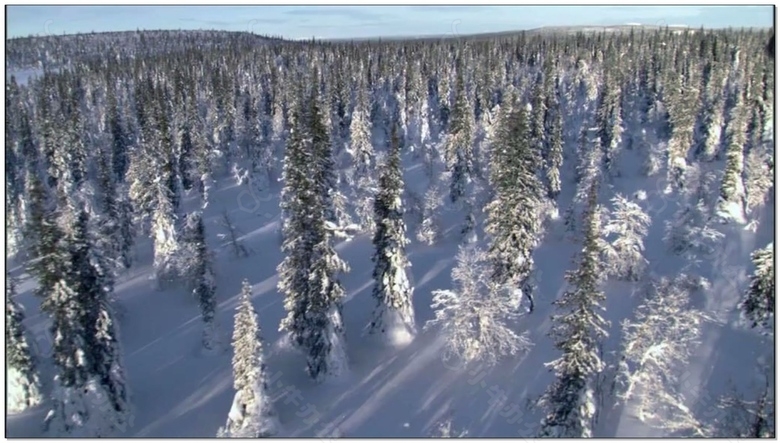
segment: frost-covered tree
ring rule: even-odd
[[[212,258],[205,237],[205,228],[201,212],[194,212],[188,215],[183,232],[183,243],[181,251],[185,254],[184,260],[180,266],[181,274],[188,276],[188,282],[199,305],[204,326],[202,343],[204,348],[209,351],[217,351],[221,345],[219,338],[218,325],[215,318],[216,310],[216,285],[213,271]]]
[[[38,371],[38,357],[34,351],[35,347],[30,345],[30,338],[27,334],[24,324],[25,317],[23,307],[14,299],[16,295],[15,280],[6,272],[6,357],[7,379],[7,411],[13,413],[17,413],[38,405],[43,401],[40,378]]]
[[[610,274],[629,281],[636,281],[640,279],[648,262],[643,256],[644,246],[644,238],[647,234],[651,220],[638,204],[629,200],[619,193],[612,199],[613,209],[611,216],[604,228],[604,234],[608,243],[607,254],[607,264]]]
[[[752,328],[759,326],[764,330],[773,333],[774,325],[775,283],[774,256],[773,241],[766,246],[755,251],[751,255],[752,262],[756,268],[751,277],[751,282],[740,305],[742,311]]]
[[[687,168],[685,181],[688,185],[688,194],[680,204],[680,208],[675,212],[671,219],[666,221],[664,240],[672,253],[691,257],[698,254],[710,254],[725,236],[715,227],[714,212],[715,199],[712,190],[715,186],[715,175],[711,172],[702,170],[699,164],[693,164]]]
[[[98,169],[97,173],[98,185],[98,193],[100,214],[97,219],[97,223],[99,233],[97,246],[106,257],[112,273],[116,273],[123,268],[129,267],[131,263],[131,250],[134,240],[133,235],[131,207],[123,190],[123,185],[118,183],[108,154],[105,149],[99,149],[97,156]]]
[[[468,99],[462,65],[458,71],[455,92],[456,100],[449,118],[449,123],[447,142],[445,149],[445,163],[450,173],[450,191],[449,195],[451,202],[456,203],[465,196],[467,186],[471,182],[473,173],[473,154],[474,134],[473,113]]]
[[[416,236],[417,240],[428,245],[432,245],[441,237],[440,226],[440,213],[439,209],[442,205],[443,199],[443,193],[436,179],[432,178],[429,186],[423,198],[422,205],[421,221],[417,229]]]
[[[434,290],[432,307],[435,312],[435,318],[425,323],[424,330],[437,329],[444,339],[445,352],[449,357],[468,362],[479,361],[492,365],[504,356],[515,355],[530,348],[531,344],[526,333],[518,334],[509,323],[518,317],[517,306],[518,298],[507,296],[504,292],[515,292],[512,288],[496,284],[491,277],[492,270],[488,254],[474,246],[461,246],[456,259],[456,265],[452,271],[452,279],[455,286],[453,290]]]
[[[306,328],[306,312],[309,294],[308,272],[310,265],[311,238],[310,234],[312,221],[308,216],[308,211],[312,208],[313,184],[306,165],[310,163],[311,154],[305,144],[305,125],[304,116],[300,109],[294,109],[293,122],[285,151],[283,174],[284,187],[281,192],[282,230],[282,251],[286,256],[277,268],[279,275],[278,290],[284,297],[284,306],[287,314],[280,324],[280,331],[285,331],[289,336],[290,342],[296,347],[302,347]]]
[[[555,347],[562,352],[561,357],[547,364],[555,373],[556,379],[540,399],[547,412],[540,431],[540,436],[568,438],[592,436],[596,408],[595,377],[605,368],[601,356],[601,340],[605,337],[608,324],[599,313],[606,296],[601,289],[603,267],[600,261],[599,232],[601,224],[597,203],[598,183],[594,181],[589,192],[588,208],[585,214],[585,236],[577,270],[566,273],[566,279],[570,286],[559,299],[554,302],[560,313],[552,316],[553,325],[550,335],[555,341]]]
[[[672,280],[664,278],[654,283],[646,298],[636,309],[634,319],[622,321],[623,346],[617,382],[619,387],[617,395],[621,401],[629,401],[635,405],[638,418],[648,425],[682,436],[705,436],[707,431],[687,405],[684,390],[689,374],[686,370],[691,356],[699,343],[703,325],[708,319],[705,313],[691,306],[690,293],[700,287],[702,282],[691,276],[683,274]]]
[[[353,161],[347,179],[353,190],[352,196],[354,200],[355,211],[362,229],[366,232],[373,232],[374,228],[373,210],[372,205],[376,186],[374,174],[375,161],[374,156],[374,151],[371,141],[371,128],[366,95],[364,88],[360,88],[357,93],[357,103],[352,115],[350,130],[350,140],[347,150]]]
[[[257,315],[251,301],[252,289],[248,281],[244,279],[238,306],[234,318],[234,325],[232,345],[233,349],[233,386],[236,391],[231,409],[225,427],[219,430],[218,437],[247,438],[269,437],[277,434],[280,426],[277,414],[273,406],[269,391],[267,370],[263,349],[263,341]]]
[[[393,344],[407,344],[416,335],[416,330],[412,300],[413,289],[409,282],[406,269],[411,265],[406,256],[405,247],[409,242],[406,236],[406,229],[403,217],[404,213],[402,204],[403,180],[398,136],[394,128],[391,133],[390,152],[386,159],[379,182],[379,192],[375,198],[374,209],[376,229],[373,240],[375,251],[373,258],[375,266],[373,273],[375,283],[372,294],[376,301],[376,307],[371,321],[368,326],[369,333],[382,335]]]
[[[86,212],[82,210],[74,214],[60,254],[64,259],[57,270],[59,276],[51,287],[47,286],[46,298],[42,304],[42,310],[52,316],[51,332],[53,337],[52,354],[57,373],[54,380],[52,407],[45,419],[45,428],[51,435],[87,438],[116,436],[128,430],[133,421],[133,411],[126,383],[118,332],[106,287],[101,284],[102,279],[88,235],[89,220]]]
[[[171,284],[178,278],[176,264],[179,242],[177,227],[177,214],[180,197],[176,171],[174,146],[169,129],[168,121],[169,117],[159,104],[149,109],[141,107],[144,117],[141,129],[141,135],[138,148],[131,159],[127,175],[129,185],[129,195],[132,202],[137,225],[142,226],[147,220],[151,220],[151,229],[149,233],[153,241],[154,255],[153,264],[158,285],[163,288]]]
[[[552,121],[550,130],[549,151],[547,155],[546,168],[546,177],[548,185],[548,198],[555,200],[561,191],[560,169],[563,162],[563,119],[559,104],[556,101],[555,105],[550,109],[551,119]]]
[[[745,185],[743,180],[744,168],[744,151],[747,140],[747,118],[742,91],[737,88],[735,102],[731,112],[730,118],[726,126],[726,134],[727,142],[725,151],[726,155],[726,163],[720,190],[720,197],[718,203],[718,215],[727,220],[741,222],[744,218]]]
[[[316,381],[342,374],[347,368],[344,332],[341,316],[341,304],[345,293],[337,275],[349,270],[347,264],[338,256],[332,243],[336,218],[332,198],[336,184],[331,148],[316,99],[314,95],[296,109],[293,129],[288,143],[285,161],[285,188],[282,195],[283,225],[283,250],[287,255],[279,268],[280,277],[279,289],[285,296],[286,317],[279,328],[288,333],[291,343],[307,356],[307,372]],[[315,95],[319,88],[313,87]]]
[[[712,436],[718,438],[775,438],[775,404],[772,375],[769,370],[764,370],[764,384],[758,392],[754,400],[748,400],[746,395],[738,392],[734,387],[730,393],[721,397],[717,405],[719,409],[724,410],[724,416],[719,419],[715,425],[715,430],[711,432]]]
[[[494,191],[494,197],[486,207],[487,217],[485,231],[490,237],[490,245],[488,253],[493,264],[493,278],[497,284],[519,285],[525,296],[532,297],[527,282],[534,266],[532,255],[537,243],[540,229],[540,197],[544,187],[537,177],[537,153],[533,150],[529,137],[529,123],[528,108],[523,106],[519,102],[515,102],[511,110],[508,102],[502,110],[503,114],[492,149],[491,170],[490,182]]]
[[[578,227],[578,222],[581,222],[582,216],[586,210],[586,205],[588,193],[592,185],[601,175],[603,160],[603,152],[600,146],[600,138],[595,136],[593,128],[588,128],[589,124],[586,120],[579,132],[578,154],[577,165],[575,170],[576,182],[575,194],[564,216],[564,221],[567,231],[573,233],[582,232]]]
[[[773,186],[773,175],[770,169],[770,159],[763,147],[753,147],[748,153],[745,162],[745,170],[744,178],[746,197],[745,198],[745,208],[747,214],[752,214],[758,209],[763,206],[767,199],[769,191]]]

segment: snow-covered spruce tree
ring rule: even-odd
[[[630,201],[619,193],[612,200],[614,210],[605,226],[604,234],[609,245],[608,249],[607,260],[608,273],[620,279],[631,281],[638,281],[643,274],[648,261],[643,257],[644,245],[644,238],[647,234],[651,219],[637,203]]]
[[[712,190],[717,187],[715,176],[712,172],[702,170],[703,164],[692,164],[687,168],[685,181],[687,185],[685,199],[680,203],[681,207],[666,223],[664,240],[671,252],[676,254],[690,257],[700,254],[711,254],[716,245],[724,236],[714,225],[713,207],[717,198]]]
[[[251,302],[252,289],[246,278],[242,283],[242,291],[234,318],[233,345],[233,385],[236,391],[231,409],[225,427],[218,432],[218,437],[247,438],[269,437],[277,434],[280,425],[268,391],[267,368],[264,360],[263,341],[257,315]]]
[[[503,113],[492,149],[490,180],[494,193],[493,199],[486,207],[487,217],[485,231],[490,237],[490,246],[488,251],[493,267],[493,280],[500,285],[519,285],[526,297],[532,297],[527,281],[534,267],[532,255],[537,243],[540,226],[539,208],[543,187],[537,176],[537,154],[533,149],[529,140],[528,109],[515,100],[513,94],[512,108],[508,102],[504,107]]]
[[[117,187],[115,181],[115,175],[106,149],[98,149],[97,156],[97,171],[99,206],[101,212],[97,221],[99,234],[97,238],[97,247],[106,257],[112,274],[116,274],[125,263],[125,257],[130,253],[123,248],[127,244],[122,235],[121,226],[122,218],[120,212],[122,208],[117,198]]]
[[[177,226],[177,214],[179,199],[179,190],[177,184],[173,144],[169,131],[167,114],[156,107],[149,110],[141,129],[141,138],[139,146],[131,159],[128,173],[129,195],[134,207],[134,213],[137,218],[136,223],[141,226],[151,218],[151,230],[150,235],[153,240],[155,277],[160,288],[166,287],[177,279],[176,258],[179,248]]]
[[[212,264],[212,258],[205,240],[205,228],[201,212],[192,212],[186,219],[183,235],[183,246],[181,251],[186,254],[185,260],[180,267],[181,275],[187,276],[194,295],[199,305],[204,326],[202,344],[207,351],[218,351],[221,345],[219,338],[218,325],[215,318],[216,304],[216,287]]]
[[[759,327],[768,332],[773,333],[774,325],[775,287],[774,252],[774,243],[770,242],[766,247],[754,251],[751,255],[752,262],[756,268],[751,278],[751,282],[740,305],[741,310],[752,328]]]
[[[745,174],[744,179],[746,195],[745,202],[746,213],[750,215],[763,206],[767,199],[770,190],[773,186],[773,175],[770,170],[770,164],[771,160],[768,154],[762,146],[754,146],[748,153],[745,162]]]
[[[308,270],[308,303],[306,311],[307,324],[304,343],[307,354],[307,372],[316,381],[321,381],[328,377],[337,377],[347,371],[348,364],[345,346],[344,328],[341,317],[342,301],[345,295],[344,289],[339,280],[339,274],[350,271],[348,265],[338,255],[333,245],[333,236],[338,233],[333,228],[337,220],[332,197],[337,192],[332,149],[316,96],[319,89],[315,87],[308,105],[308,125],[310,138],[312,181],[313,200],[309,212],[311,220],[311,227],[307,234],[311,239],[310,260]]]
[[[374,232],[373,208],[372,208],[376,185],[374,175],[374,151],[371,141],[371,128],[365,89],[361,86],[357,93],[357,102],[353,111],[350,129],[350,141],[347,151],[354,160],[348,176],[349,183],[352,187],[356,215],[362,229],[366,232]]]
[[[734,103],[729,120],[726,126],[726,134],[727,142],[725,151],[726,155],[726,163],[720,190],[720,197],[718,203],[718,215],[725,220],[741,222],[744,218],[745,185],[743,180],[744,168],[744,148],[747,141],[747,120],[743,94],[740,87],[736,88]]]
[[[40,378],[38,371],[38,357],[34,352],[35,346],[31,347],[23,322],[25,318],[23,307],[13,299],[16,297],[15,281],[6,271],[6,354],[7,380],[7,411],[13,413],[17,413],[38,405],[43,401]]]
[[[603,161],[602,163],[603,152],[600,146],[600,139],[592,134],[594,131],[589,127],[589,122],[586,121],[580,131],[580,137],[578,147],[578,156],[575,174],[577,178],[575,182],[576,186],[575,194],[564,216],[564,222],[567,231],[576,235],[581,232],[578,223],[586,210],[584,207],[586,204],[588,193],[592,183],[599,179],[602,169]]]
[[[705,436],[706,430],[686,405],[682,385],[687,381],[684,377],[689,360],[699,343],[701,328],[708,318],[702,311],[692,308],[690,304],[690,293],[699,284],[683,273],[672,280],[664,278],[654,283],[645,300],[636,308],[634,321],[626,319],[622,322],[623,346],[618,376],[616,382],[618,399],[635,403],[637,418],[648,425],[682,436]]]
[[[386,340],[395,345],[408,344],[416,334],[416,330],[412,300],[413,289],[410,285],[406,270],[410,265],[405,252],[405,247],[409,242],[406,236],[406,229],[403,217],[403,205],[401,199],[403,188],[403,180],[398,136],[394,128],[391,133],[390,152],[386,159],[379,182],[379,191],[375,199],[374,208],[376,230],[373,239],[375,250],[373,260],[375,265],[373,276],[375,282],[372,295],[377,301],[372,320],[367,327],[370,334],[382,334]]]
[[[492,267],[487,253],[475,246],[461,246],[456,257],[456,265],[452,271],[452,279],[455,285],[455,290],[434,290],[432,307],[436,317],[425,324],[424,329],[428,330],[437,328],[444,339],[445,354],[450,358],[456,358],[466,362],[479,361],[492,365],[505,356],[514,355],[529,349],[531,345],[527,333],[519,334],[508,323],[518,317],[517,300],[505,294],[507,287],[495,283],[491,278]]]
[[[472,181],[473,167],[473,150],[474,134],[473,113],[467,95],[462,63],[458,69],[455,92],[456,98],[454,106],[449,118],[449,123],[447,142],[445,149],[445,162],[451,178],[449,198],[452,203],[458,203],[465,195],[467,186]]]
[[[555,200],[559,195],[561,190],[560,169],[563,162],[563,117],[557,99],[550,111],[552,121],[550,130],[549,153],[547,154],[546,171],[546,177],[548,184],[548,198]]]
[[[567,273],[566,279],[571,286],[555,303],[560,313],[552,316],[553,326],[549,336],[555,340],[555,347],[562,352],[561,357],[547,364],[555,373],[556,379],[540,399],[547,412],[540,431],[540,436],[565,438],[592,437],[593,422],[596,415],[595,377],[605,368],[600,356],[601,341],[606,335],[607,323],[598,312],[606,296],[600,288],[603,270],[600,260],[599,240],[601,224],[597,202],[599,181],[594,181],[591,185],[588,198],[588,207],[585,214],[585,236],[577,270]]]
[[[302,351],[307,327],[306,313],[309,302],[309,283],[308,278],[311,260],[310,253],[312,246],[311,227],[313,221],[308,216],[313,205],[313,188],[312,177],[310,173],[311,153],[306,140],[307,136],[302,105],[296,104],[291,114],[292,123],[285,153],[283,172],[284,185],[281,192],[282,230],[282,251],[286,256],[277,268],[279,274],[278,289],[284,296],[284,306],[287,314],[280,324],[279,330],[287,333],[290,343]]]
[[[699,138],[695,146],[695,154],[698,159],[708,162],[712,161],[721,150],[721,141],[723,129],[724,114],[723,77],[720,67],[716,64],[706,66],[709,70],[701,111],[699,134]]]
[[[441,213],[440,208],[444,205],[445,192],[442,188],[442,182],[441,178],[445,174],[439,175],[431,174],[428,187],[422,199],[422,204],[421,219],[416,231],[416,239],[421,242],[428,245],[432,245],[438,241],[441,237]],[[435,166],[435,170],[441,170]]]
[[[45,428],[49,435],[87,438],[116,436],[128,430],[133,420],[133,410],[127,389],[117,328],[112,311],[108,304],[108,296],[99,271],[96,267],[88,234],[88,216],[83,209],[75,213],[57,258],[59,263],[53,285],[47,286],[42,309],[52,317],[51,333],[53,338],[52,355],[58,372],[54,379],[53,404],[45,419]]]

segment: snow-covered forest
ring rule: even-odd
[[[153,31],[12,39],[6,41],[6,287],[7,435],[18,437],[423,437],[774,437],[774,62],[765,49],[772,30],[700,30],[630,27],[618,31],[521,33],[439,39],[347,42],[296,41],[221,31]]]

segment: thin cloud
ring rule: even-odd
[[[354,8],[332,7],[318,7],[314,8],[304,7],[296,7],[298,8],[288,10],[283,13],[287,15],[311,17],[334,16],[367,21],[380,21],[384,16],[384,14],[369,11],[367,7],[364,7],[360,9]]]
[[[278,23],[281,21],[277,19],[253,19],[231,20],[227,21],[221,20],[207,20],[191,18],[181,18],[180,21],[188,22],[197,23],[216,26],[230,26],[242,24],[259,23]]]

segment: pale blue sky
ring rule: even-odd
[[[463,34],[528,29],[544,26],[575,25],[609,25],[631,23],[670,25],[682,24],[698,28],[749,27],[770,27],[774,24],[772,6],[565,6],[296,6],[83,6],[8,6],[6,10],[7,39],[19,36],[146,29],[214,29],[254,32],[260,34],[280,35],[287,38],[354,38],[384,36]]]

